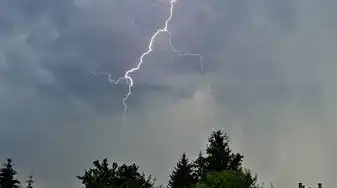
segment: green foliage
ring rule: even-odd
[[[112,164],[110,169],[106,158],[101,161],[103,162],[95,161],[93,163],[95,167],[85,171],[84,176],[77,176],[77,178],[81,180],[83,185],[87,188],[152,188],[154,185],[154,180],[151,176],[145,177],[144,173],[139,173],[138,171],[139,167],[135,164],[129,165],[124,164],[120,166],[116,163]]]
[[[220,130],[211,133],[211,135],[209,138],[209,143],[206,150],[206,156],[204,157],[200,151],[198,158],[194,162],[194,174],[196,178],[197,182],[192,188],[259,188],[259,185],[257,185],[257,175],[252,175],[250,171],[242,168],[242,162],[243,156],[238,153],[233,153],[229,145],[229,139],[228,135]]]
[[[195,188],[260,188],[260,187],[257,183],[257,177],[256,175],[252,175],[250,171],[248,170],[227,170],[229,171],[215,172],[211,173],[207,175],[205,179],[197,184],[196,184]]]
[[[11,159],[7,159],[7,162],[3,164],[3,168],[0,169],[0,188],[16,188],[20,187],[20,183],[15,177],[17,173],[17,172],[13,167],[12,161]]]
[[[170,178],[168,186],[171,188],[178,188],[187,187],[194,183],[195,181],[193,174],[192,165],[187,158],[185,153],[184,152],[181,158],[177,164],[175,168],[175,169],[170,176]]]
[[[200,150],[198,157],[191,165],[188,165],[188,161],[184,155],[177,165],[177,166],[174,172],[171,176],[171,179],[169,183],[169,187],[176,187],[183,188],[187,187],[192,188],[261,188],[257,183],[257,175],[252,175],[250,171],[242,168],[242,162],[243,156],[238,153],[233,153],[229,145],[229,137],[224,133],[220,130],[211,133],[211,135],[209,138],[209,143],[206,150],[206,154],[205,158]],[[188,175],[192,174],[195,183],[190,183],[191,181],[186,178],[187,175],[183,176],[178,173],[184,167],[190,169],[185,171]],[[192,169],[192,172],[189,170]]]

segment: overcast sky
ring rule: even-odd
[[[111,161],[126,163],[135,162],[140,165],[141,171],[154,175],[159,183],[166,183],[168,176],[181,154],[185,151],[193,159],[200,149],[204,149],[211,131],[220,128],[229,134],[234,151],[240,152],[245,156],[244,165],[258,174],[267,185],[272,181],[275,187],[296,187],[298,182],[314,185],[320,180],[325,187],[337,187],[337,116],[337,89],[335,81],[337,77],[337,0],[180,0],[176,3],[175,14],[169,27],[172,32],[172,41],[178,50],[203,54],[204,71],[200,71],[197,57],[179,57],[171,51],[164,33],[155,40],[153,53],[146,57],[141,70],[132,75],[135,80],[133,93],[128,101],[129,108],[123,123],[121,117],[123,110],[122,99],[127,91],[125,82],[118,86],[111,85],[105,76],[92,76],[92,71],[108,71],[116,78],[123,75],[127,69],[135,66],[138,59],[145,50],[152,34],[162,26],[168,15],[169,5],[167,0],[0,0],[0,158],[3,162],[8,157],[12,157],[23,181],[33,171],[38,187],[66,187],[77,188],[81,186],[75,176],[83,173],[85,168],[91,167],[92,161],[106,157]]]

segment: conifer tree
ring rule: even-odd
[[[194,177],[193,176],[192,165],[187,158],[185,153],[184,152],[181,158],[178,162],[174,170],[170,176],[170,178],[168,186],[171,188],[186,188],[192,185],[195,181]]]
[[[29,178],[26,182],[29,184],[25,187],[28,188],[33,188],[33,182],[34,184],[33,177],[32,173],[29,177]]]
[[[232,153],[232,151],[229,145],[229,138],[226,133],[224,133],[220,130],[216,131],[214,131],[209,138],[209,144],[206,150],[207,155],[206,159],[207,165],[207,171],[210,172],[217,172],[227,170],[236,170],[241,169],[243,156],[241,154],[235,153],[237,154]]]
[[[3,164],[3,168],[0,169],[0,188],[18,188],[20,187],[20,183],[15,177],[15,176],[17,173],[17,172],[13,167],[12,161],[11,159],[7,159],[7,162]]]
[[[194,178],[197,182],[198,181],[202,179],[205,178],[206,174],[206,165],[207,167],[206,159],[203,155],[201,151],[200,151],[196,160],[194,161],[193,166],[193,172]]]

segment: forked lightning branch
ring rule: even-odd
[[[100,74],[104,74],[108,75],[108,78],[111,83],[115,84],[119,84],[121,80],[125,80],[127,85],[128,85],[128,91],[122,101],[122,102],[124,106],[123,119],[124,119],[128,106],[126,102],[131,95],[134,84],[134,81],[132,77],[131,78],[132,73],[133,73],[139,70],[144,62],[144,58],[152,52],[152,50],[153,44],[156,39],[161,33],[165,33],[169,35],[168,40],[172,51],[176,53],[180,56],[197,56],[199,59],[199,64],[201,69],[203,70],[203,66],[202,62],[203,60],[201,55],[196,53],[185,53],[181,52],[174,47],[171,41],[172,35],[168,28],[173,16],[174,16],[174,9],[178,0],[170,0],[169,15],[165,22],[163,27],[157,30],[152,36],[149,41],[148,47],[146,51],[142,54],[141,55],[135,67],[130,69],[125,72],[124,76],[121,77],[116,80],[112,80],[112,75],[109,73],[105,73],[93,72],[94,75]]]

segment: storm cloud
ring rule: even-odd
[[[122,100],[128,88],[125,83],[116,86],[109,83],[106,76],[93,76],[91,71],[107,71],[117,78],[130,68],[135,66],[140,56],[146,49],[151,35],[162,26],[169,13],[169,4],[167,0],[29,0],[1,0],[0,6],[0,159],[12,157],[20,173],[20,178],[25,178],[33,171],[38,187],[81,187],[75,176],[81,174],[95,160],[107,156],[110,161],[137,162],[143,171],[154,175],[159,183],[165,184],[169,174],[180,155],[185,151],[193,158],[206,144],[210,131],[221,128],[230,135],[234,150],[242,152],[245,157],[245,165],[259,174],[261,181],[274,183],[275,187],[295,187],[298,182],[314,185],[320,180],[325,187],[336,187],[337,129],[336,108],[337,51],[337,2],[333,0],[316,1],[312,0],[214,0],[210,1],[196,0],[181,0],[177,2],[173,19],[169,26],[172,33],[172,41],[177,49],[203,55],[204,72],[200,70],[197,57],[179,57],[170,50],[167,35],[161,34],[155,42],[155,49],[151,55],[147,56],[141,70],[133,74],[136,84],[128,102],[129,108],[124,122],[120,121],[123,110]]]

